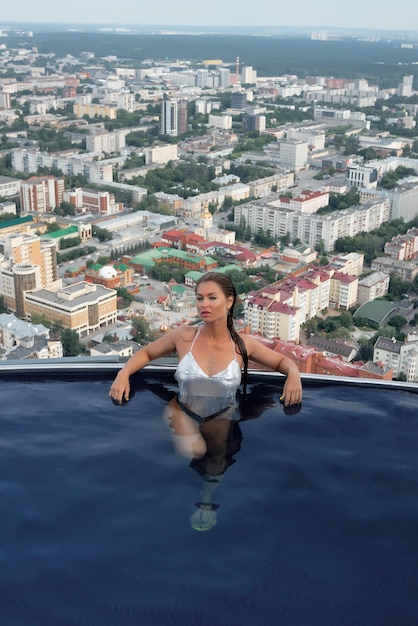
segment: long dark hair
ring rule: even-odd
[[[233,297],[233,302],[228,312],[227,319],[227,327],[231,337],[238,349],[238,352],[241,356],[243,360],[243,364],[244,368],[243,373],[243,378],[244,392],[246,391],[248,372],[248,356],[245,344],[243,340],[234,328],[233,317],[234,308],[237,298],[237,293],[234,285],[231,279],[227,276],[219,272],[208,272],[196,281],[196,290],[201,283],[208,282],[214,282],[220,287],[226,298]]]

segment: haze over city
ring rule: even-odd
[[[129,0],[122,0],[117,3],[104,3],[96,0],[86,3],[81,0],[75,0],[66,6],[49,0],[34,3],[27,0],[23,0],[19,3],[8,3],[2,7],[2,23],[22,21],[37,23],[41,22],[83,24],[99,23],[112,25],[123,24],[140,24],[147,25],[224,27],[228,26],[245,27],[270,26],[270,27],[347,28],[382,30],[411,30],[411,25],[416,24],[418,14],[417,3],[413,0],[404,0],[401,12],[396,4],[383,5],[376,0],[365,3],[358,0],[353,0],[347,8],[328,0],[313,4],[307,0],[300,0],[296,11],[293,5],[279,4],[274,0],[261,0],[256,7],[252,5],[244,6],[236,0],[226,3],[219,0],[214,0],[208,5],[203,5],[187,0],[180,0],[175,3],[164,0],[158,3],[139,3],[135,5]]]

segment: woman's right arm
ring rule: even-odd
[[[113,382],[109,392],[109,396],[118,403],[121,403],[123,399],[129,400],[130,385],[129,380],[131,375],[145,367],[151,361],[176,351],[178,333],[178,329],[174,329],[153,342],[143,347],[133,355],[119,372]]]

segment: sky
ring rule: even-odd
[[[181,25],[226,26],[274,26],[360,28],[383,30],[414,30],[418,34],[418,2],[414,0],[404,0],[399,6],[397,2],[385,2],[381,0],[352,0],[348,3],[337,2],[334,0],[283,2],[276,0],[258,0],[251,2],[240,0],[211,0],[205,3],[194,0],[111,0],[72,0],[68,2],[58,2],[54,0],[21,0],[17,2],[3,2],[0,18],[0,27],[8,22],[53,22],[79,24],[101,23],[110,25],[125,24],[155,24],[176,26]]]

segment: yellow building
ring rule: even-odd
[[[57,289],[61,287],[61,280],[58,276],[57,267],[57,251],[55,242],[51,240],[41,240],[38,235],[22,233],[11,235],[5,238],[3,244],[3,262],[0,272],[0,294],[3,298],[5,304],[10,311],[16,312],[19,317],[26,317],[25,292],[42,288]]]
[[[40,315],[50,321],[56,322],[77,332],[81,338],[91,332],[96,332],[107,325],[115,323],[117,316],[117,294],[115,290],[82,281],[65,287],[58,291],[52,291],[45,289],[40,289],[25,294],[26,316]]]
[[[117,110],[116,106],[111,106],[99,104],[83,104],[75,103],[73,111],[75,115],[79,118],[81,118],[85,115],[93,119],[95,116],[102,117],[106,117],[110,119],[116,119],[117,115]]]

